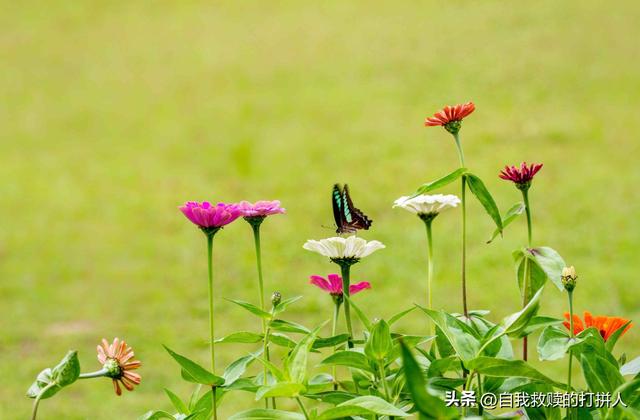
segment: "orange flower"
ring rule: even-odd
[[[142,362],[135,360],[130,360],[135,356],[132,348],[127,346],[126,341],[121,341],[116,337],[111,345],[103,338],[101,344],[97,346],[97,357],[106,372],[105,376],[112,378],[115,391],[118,396],[122,394],[120,383],[129,391],[133,390],[135,385],[139,385],[141,381],[141,375],[130,371],[140,367]]]
[[[454,106],[446,106],[440,111],[436,113],[431,117],[425,118],[425,126],[444,126],[448,131],[457,133],[460,127],[461,120],[472,113],[476,109],[472,101],[464,104],[458,104]]]
[[[584,323],[577,315],[573,314],[573,333],[578,334],[584,330],[591,327],[596,328],[606,342],[612,334],[629,322],[629,320],[619,317],[599,316],[593,317],[591,313],[585,310],[584,315]],[[564,316],[567,321],[563,321],[563,325],[568,329],[570,329],[570,314],[565,311]],[[629,324],[622,333],[623,335],[630,328],[632,324]]]

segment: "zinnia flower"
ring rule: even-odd
[[[432,215],[436,215],[445,210],[457,207],[461,200],[455,195],[445,195],[441,194],[431,195],[422,194],[414,197],[403,196],[394,201],[394,208],[399,207],[411,212],[420,216]]]
[[[329,274],[326,279],[317,275],[310,276],[310,283],[329,293],[333,296],[341,297],[343,294],[343,285],[341,276],[337,274]],[[357,293],[365,289],[370,289],[371,287],[369,282],[364,281],[349,286],[349,294],[352,295]]]
[[[462,119],[471,114],[476,109],[472,101],[464,104],[460,104],[453,106],[446,106],[440,111],[436,113],[431,117],[425,118],[425,126],[443,126],[448,131],[453,134],[457,134],[460,128]]]
[[[578,316],[574,314],[573,319],[574,334],[578,334],[584,330],[592,327],[597,329],[606,342],[612,334],[630,321],[619,317],[599,316],[593,317],[591,313],[585,310],[584,315],[584,323]],[[570,329],[570,314],[565,311],[564,316],[567,321],[563,321],[563,325],[568,329]],[[629,324],[622,333],[623,335],[632,326]]]
[[[270,215],[279,214],[283,214],[287,211],[280,206],[280,200],[274,200],[272,201],[258,201],[253,204],[247,201],[242,201],[236,205],[242,212],[243,217],[264,217]]]
[[[132,391],[135,385],[139,385],[141,381],[141,375],[130,371],[137,369],[141,366],[141,362],[136,360],[130,360],[135,356],[132,348],[127,346],[125,340],[121,341],[116,337],[111,345],[103,338],[101,344],[97,346],[97,357],[106,372],[105,376],[112,378],[115,392],[119,396],[123,393],[119,384],[122,384],[128,391]]]
[[[519,189],[528,189],[535,175],[543,166],[543,164],[532,164],[528,166],[524,161],[519,168],[515,166],[505,166],[505,169],[500,172],[499,177],[502,179],[514,182]]]
[[[303,246],[304,249],[318,253],[333,260],[347,259],[354,260],[358,260],[367,256],[380,249],[386,248],[381,242],[375,240],[371,241],[367,241],[361,238],[354,236],[350,236],[346,238],[340,237],[333,237],[319,240],[308,240]]]
[[[238,205],[232,204],[218,203],[214,206],[209,202],[205,201],[201,203],[190,201],[179,207],[179,208],[184,215],[193,223],[204,230],[219,229],[235,220],[239,217],[243,215],[242,211],[238,208]]]

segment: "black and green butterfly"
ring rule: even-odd
[[[345,233],[352,233],[360,229],[368,230],[372,222],[362,211],[354,207],[346,183],[342,189],[339,184],[335,184],[333,188],[332,195],[333,214],[337,228],[336,233],[340,234]]]

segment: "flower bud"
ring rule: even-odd
[[[572,266],[568,267],[564,267],[562,271],[561,278],[562,283],[565,289],[569,292],[573,291],[576,285],[577,276],[575,268]]]
[[[272,306],[275,307],[280,304],[282,297],[281,293],[276,291],[277,292],[273,292],[271,299]]]

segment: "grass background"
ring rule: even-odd
[[[462,135],[469,168],[483,178],[503,211],[520,198],[517,189],[496,177],[501,165],[527,161],[545,162],[531,192],[534,217],[534,243],[554,246],[580,273],[575,309],[638,319],[638,188],[640,60],[637,33],[640,5],[630,0],[612,6],[597,1],[482,2],[195,2],[37,2],[3,3],[0,18],[0,267],[0,418],[26,418],[31,402],[23,394],[40,369],[55,364],[69,348],[78,348],[84,372],[98,368],[94,348],[101,337],[124,336],[144,363],[142,387],[117,399],[106,379],[81,383],[42,403],[41,418],[90,419],[134,418],[152,408],[170,408],[161,388],[166,386],[183,395],[190,391],[160,343],[207,363],[207,317],[205,243],[202,235],[175,208],[185,200],[281,199],[289,214],[270,218],[262,228],[267,289],[306,296],[289,317],[309,325],[330,317],[330,298],[306,284],[308,275],[332,273],[336,269],[320,257],[300,249],[305,239],[331,236],[330,187],[333,182],[349,182],[356,204],[374,219],[373,229],[361,236],[382,241],[388,246],[354,268],[354,280],[371,280],[374,289],[357,297],[371,316],[387,316],[424,299],[425,241],[422,223],[404,211],[391,209],[392,200],[457,167],[454,143],[443,129],[422,127],[422,120],[445,104],[474,100],[478,110],[465,121]],[[469,259],[470,307],[489,309],[496,320],[520,306],[509,252],[526,242],[524,218],[510,226],[503,239],[485,246],[492,222],[475,202],[470,204]],[[256,300],[253,248],[249,225],[239,221],[221,232],[214,243],[217,296]],[[435,222],[437,307],[459,311],[459,216],[450,211]],[[255,320],[219,298],[220,335],[238,329],[257,329]],[[559,316],[566,307],[564,295],[548,286],[542,313]],[[635,327],[624,338],[617,349],[636,356],[640,333]],[[222,418],[250,401],[238,393],[225,401]],[[425,319],[415,314],[401,326],[415,332],[427,331]],[[546,363],[540,368],[560,380],[565,374],[564,362]],[[220,365],[231,361],[237,349],[220,350]]]

